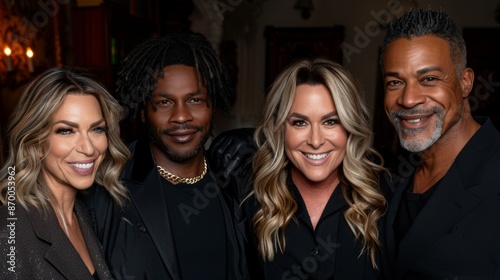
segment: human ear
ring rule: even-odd
[[[473,84],[474,80],[474,73],[472,69],[470,68],[465,68],[462,75],[460,79],[460,83],[462,90],[462,95],[463,97],[467,97],[472,89]]]

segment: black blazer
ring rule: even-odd
[[[387,213],[386,236],[387,248],[393,279],[409,279],[405,275],[410,273],[420,279],[458,279],[463,280],[500,279],[500,134],[494,127],[490,120],[483,118],[476,118],[483,125],[464,147],[449,170],[400,243],[397,249],[394,240],[393,224],[405,188],[413,176],[411,171],[412,167],[409,160],[402,160],[398,168],[403,174],[394,173],[392,179],[384,182],[395,188]]]
[[[6,205],[0,207],[0,218],[2,226],[0,230],[1,262],[0,269],[1,279],[16,279],[23,280],[28,279],[32,280],[39,279],[86,279],[90,280],[94,279],[87,267],[61,228],[53,210],[46,216],[30,205],[28,212],[18,204],[15,209],[15,216],[10,216]],[[113,279],[106,265],[102,249],[93,231],[89,214],[82,201],[77,199],[74,206],[74,210],[79,222],[84,239],[99,279]],[[11,258],[7,256],[11,251],[11,246],[15,246],[15,273],[7,270],[12,265],[6,262]],[[14,223],[15,228],[12,233],[4,224]],[[9,243],[9,238],[15,240],[15,244]],[[17,220],[7,220],[13,217]]]
[[[96,223],[96,227],[98,238],[103,244],[107,260],[114,275],[119,278],[136,277],[135,279],[181,279],[175,249],[167,207],[161,187],[161,178],[155,167],[148,141],[144,137],[131,145],[132,158],[128,162],[123,175],[123,181],[128,189],[131,201],[123,210],[117,207],[102,188],[96,186],[90,195],[84,198]],[[246,241],[244,234],[244,221],[236,201],[221,191],[219,197],[223,210],[226,227],[226,234],[228,242],[228,257],[229,263],[228,279],[248,279],[244,249]],[[216,183],[217,181],[209,165],[209,174]]]

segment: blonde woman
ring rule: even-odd
[[[121,171],[129,155],[127,148],[121,141],[119,135],[119,123],[122,108],[102,86],[88,78],[64,68],[53,68],[41,74],[26,87],[16,108],[7,130],[7,143],[8,147],[6,161],[1,170],[0,198],[2,205],[0,209],[0,219],[10,226],[0,228],[1,264],[1,279],[112,279],[104,259],[102,248],[94,234],[89,214],[82,201],[77,198],[78,193],[88,188],[95,182],[101,184],[119,204],[126,200],[126,191],[118,179]]]
[[[351,74],[336,63],[323,59],[297,61],[285,69],[275,81],[267,96],[262,120],[256,130],[254,138],[258,148],[253,158],[253,189],[244,204],[250,213],[251,225],[263,273],[260,277],[267,279],[376,279],[381,276],[379,259],[380,255],[379,225],[386,208],[386,202],[378,187],[379,172],[384,171],[379,154],[371,148],[372,135],[369,115],[363,99],[363,92]]]

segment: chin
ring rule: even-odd
[[[305,175],[304,177],[311,182],[318,183],[324,182],[324,181],[328,179],[328,175],[308,175],[310,176]]]

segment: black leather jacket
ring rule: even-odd
[[[213,140],[210,147],[207,152],[208,158],[216,174],[217,179],[219,180],[218,184],[224,188],[230,188],[225,190],[241,202],[248,192],[251,186],[252,170],[252,159],[254,154],[257,149],[253,136],[255,128],[238,128],[221,133]]]

